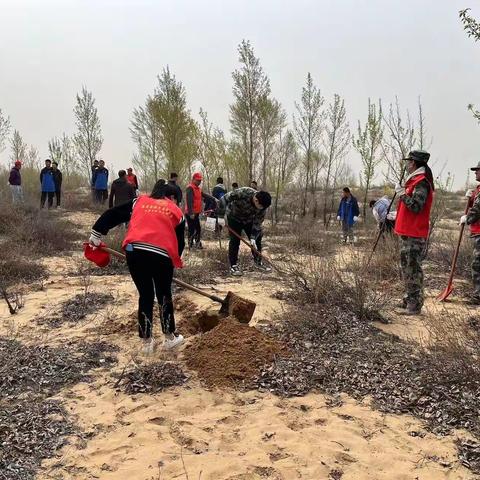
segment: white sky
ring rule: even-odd
[[[402,106],[416,113],[417,98],[421,95],[429,135],[434,139],[431,147],[432,159],[439,165],[447,161],[447,169],[456,173],[456,186],[464,185],[468,167],[480,161],[480,129],[465,106],[470,103],[480,104],[480,46],[466,36],[458,18],[458,10],[468,7],[480,18],[480,0],[190,0],[153,1],[73,0],[44,1],[0,0],[0,106],[27,142],[36,145],[43,158],[48,155],[47,143],[50,138],[74,131],[73,107],[76,94],[84,84],[96,97],[105,140],[101,156],[117,169],[129,166],[134,147],[129,132],[131,113],[153,89],[157,75],[168,63],[173,73],[186,85],[189,105],[196,118],[200,106],[208,112],[211,120],[228,132],[228,106],[231,101],[232,72],[237,66],[237,45],[244,37],[251,41],[271,82],[273,92],[291,115],[309,70],[328,101],[336,93],[344,96],[351,128],[366,116],[367,98],[381,98],[386,106],[398,94]],[[360,166],[359,158],[352,148],[348,159],[356,172]],[[8,147],[0,156],[1,163],[8,163]]]

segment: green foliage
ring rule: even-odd
[[[5,141],[8,136],[10,129],[10,121],[9,117],[5,117],[0,108],[0,152],[2,152],[5,147]]]

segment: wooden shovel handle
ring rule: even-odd
[[[196,293],[212,300],[221,304],[223,304],[224,300],[217,296],[209,294],[202,290],[179,279],[173,278],[173,282],[182,287],[192,291]],[[120,259],[125,260],[127,256],[117,251],[107,247],[99,247],[103,250]]]
[[[232,234],[249,247],[252,251],[254,253],[258,255],[269,262],[272,266],[274,265],[272,261],[264,254],[257,249],[249,242],[239,234],[226,224],[228,231]]]

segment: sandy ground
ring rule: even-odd
[[[360,404],[345,395],[338,407],[322,394],[311,394],[303,398],[285,399],[257,392],[243,393],[204,389],[192,374],[187,384],[156,395],[139,394],[130,396],[116,390],[109,372],[98,372],[91,384],[82,383],[62,392],[59,396],[87,435],[87,440],[72,439],[56,458],[45,462],[39,480],[55,479],[156,480],[183,478],[188,480],[335,479],[351,480],[382,479],[414,480],[469,479],[477,478],[459,464],[454,443],[457,434],[442,438],[426,432],[421,423],[409,416],[384,415],[371,409],[367,402]],[[45,331],[34,322],[35,318],[55,309],[59,303],[82,291],[81,278],[68,275],[79,262],[77,255],[47,260],[53,271],[42,290],[25,295],[25,307],[14,317],[10,317],[3,303],[0,308],[0,335],[17,335],[22,341],[58,344],[66,338],[96,339],[107,321],[133,325],[131,332],[100,337],[120,347],[118,371],[138,359],[139,344],[131,317],[138,296],[128,276],[91,277],[91,291],[107,291],[115,295],[115,302],[79,325]],[[267,320],[287,305],[271,296],[277,286],[273,283],[248,276],[218,284],[215,293],[224,295],[230,289],[258,303],[252,324]],[[401,336],[415,335],[420,323],[395,320],[390,325],[381,325],[382,329]],[[180,296],[194,303],[199,309],[211,304],[208,299],[181,291]],[[78,214],[75,221],[84,222],[91,219]],[[160,358],[163,354],[158,350],[152,360]],[[180,321],[185,312],[180,311],[177,316]]]

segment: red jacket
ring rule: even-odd
[[[160,248],[166,252],[176,268],[181,268],[183,264],[178,251],[178,244],[175,229],[182,221],[183,215],[179,207],[173,202],[167,199],[154,199],[146,195],[138,198],[133,209],[127,233],[122,245],[123,249],[130,243],[145,243]]]
[[[126,176],[127,182],[132,185],[137,189],[138,189],[138,183],[137,178],[135,174],[131,174]]]
[[[191,189],[193,193],[193,211],[191,212],[189,211],[188,198],[185,206],[185,212],[189,215],[202,213],[202,191],[200,187],[191,182],[187,188]],[[188,191],[186,196],[188,197]]]
[[[430,188],[426,203],[421,212],[415,213],[408,209],[404,202],[400,201],[397,211],[395,226],[395,233],[398,235],[416,238],[428,238],[430,227],[430,214],[433,202],[433,190]],[[427,177],[423,174],[421,174],[409,179],[405,186],[405,194],[411,197],[413,194],[415,187]]]
[[[474,236],[480,235],[480,221],[478,221],[470,225],[471,234]],[[471,198],[471,205],[472,207],[478,195],[480,195],[480,185],[478,185]]]

